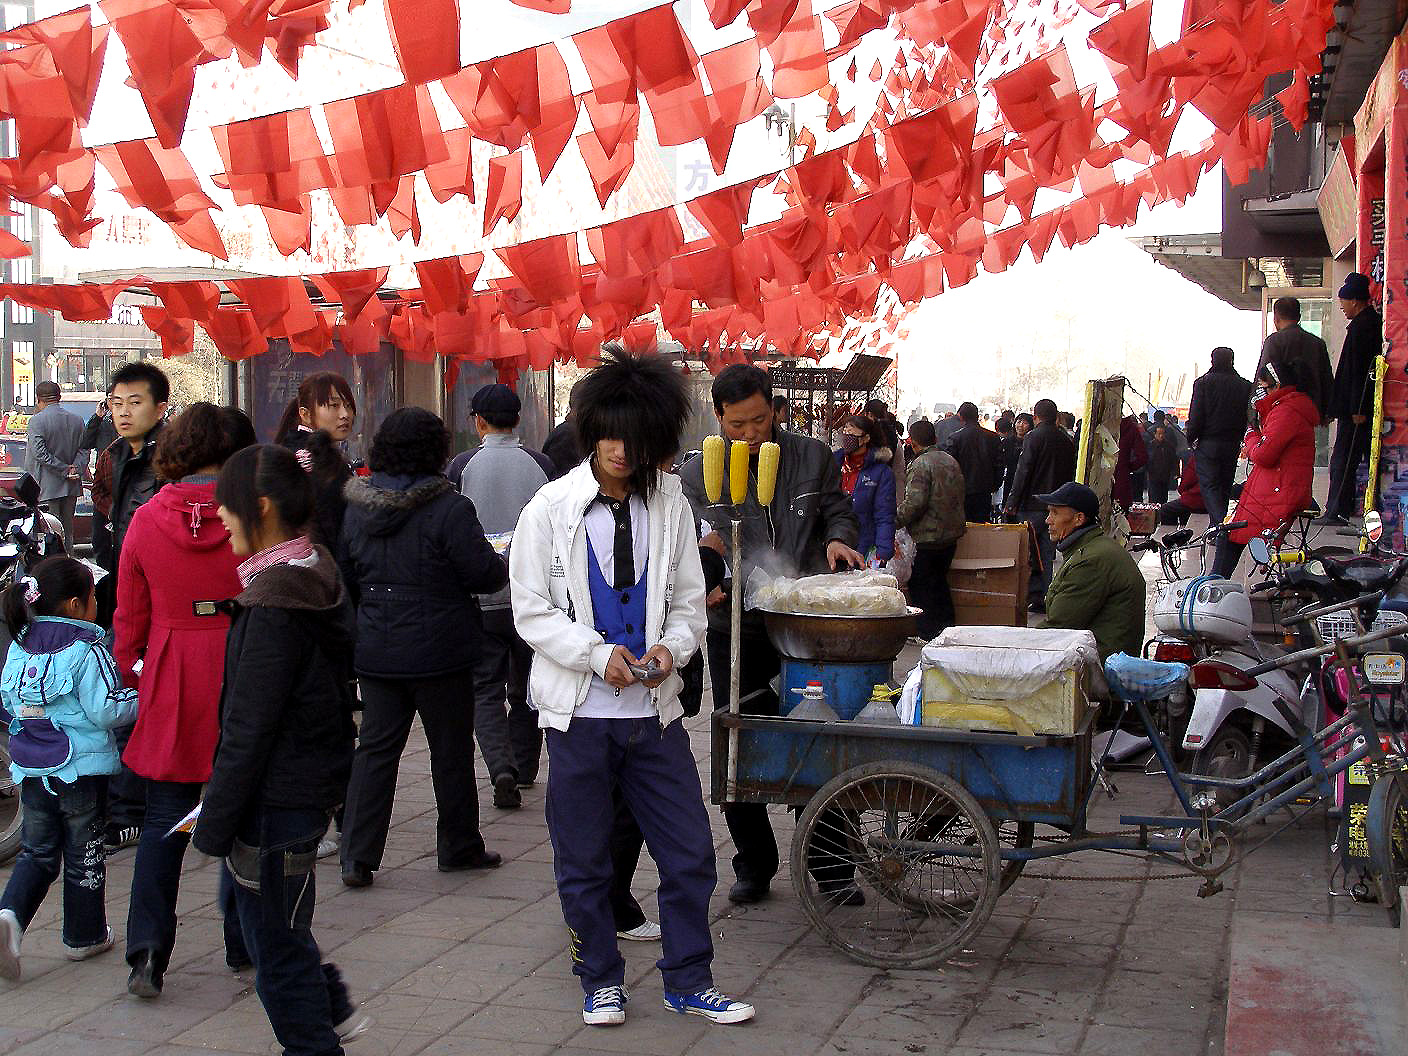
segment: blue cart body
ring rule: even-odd
[[[712,725],[712,800],[719,804],[727,799],[728,729],[738,729],[738,761],[735,801],[803,806],[832,778],[855,767],[873,763],[904,762],[925,766],[956,779],[974,796],[995,824],[1009,820],[1039,822],[1082,833],[1091,780],[1091,723],[1088,719],[1079,733],[1069,736],[1022,736],[930,727],[862,724],[854,721],[826,722],[746,715],[732,716],[723,708],[714,713]]]

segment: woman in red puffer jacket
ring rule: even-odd
[[[122,760],[147,783],[145,816],[136,854],[128,921],[126,958],[132,968],[128,991],[145,999],[158,996],[176,937],[176,900],[187,835],[166,833],[199,802],[202,784],[210,778],[219,732],[219,702],[229,616],[223,603],[241,590],[228,532],[217,515],[215,484],[218,471],[232,454],[256,440],[249,418],[236,409],[195,402],[162,431],[153,460],[158,479],[168,482],[134,514],[121,553],[114,625],[116,666],[127,685],[139,689],[138,717]]]
[[[1219,541],[1212,574],[1227,577],[1232,574],[1249,540],[1268,531],[1273,542],[1284,535],[1292,517],[1310,506],[1315,452],[1315,430],[1321,418],[1311,398],[1303,392],[1297,363],[1273,360],[1266,363],[1256,378],[1258,388],[1253,402],[1262,427],[1248,433],[1243,447],[1251,468],[1231,520],[1247,523]]]

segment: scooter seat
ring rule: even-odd
[[[1389,589],[1401,579],[1408,564],[1403,558],[1389,563],[1367,556],[1356,556],[1342,559],[1329,558],[1322,560],[1331,578],[1354,587],[1363,593]]]
[[[1177,687],[1186,682],[1189,676],[1189,667],[1182,663],[1169,663],[1133,657],[1122,652],[1109,657],[1105,663],[1105,678],[1114,697],[1122,701],[1149,701],[1165,699]]]

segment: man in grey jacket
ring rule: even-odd
[[[475,732],[494,787],[494,806],[509,810],[521,806],[519,787],[532,785],[536,779],[542,743],[537,717],[527,703],[527,688],[532,652],[514,630],[509,586],[479,598],[483,627],[482,652],[475,671]],[[543,456],[524,447],[514,432],[519,423],[522,402],[512,389],[499,383],[481,387],[470,400],[481,443],[466,459],[458,483],[463,494],[472,500],[486,536],[513,531],[525,506],[548,479],[551,463]]]
[[[40,504],[61,522],[66,540],[72,545],[74,511],[81,484],[77,463],[81,438],[84,430],[84,420],[60,407],[61,389],[56,381],[41,381],[35,390],[38,412],[29,420],[28,437],[27,469],[40,485]]]
[[[794,567],[769,571],[806,576],[846,566],[863,567],[864,559],[854,548],[860,531],[850,498],[842,489],[836,460],[827,445],[802,433],[775,429],[770,378],[762,369],[742,364],[725,368],[713,381],[712,398],[724,438],[749,443],[752,479],[756,479],[756,457],[764,441],[778,442],[781,450],[775,497],[766,509],[758,504],[754,487],[737,511],[741,519],[742,579],[745,584],[754,566],[784,556]],[[733,864],[737,880],[728,897],[738,904],[763,900],[779,864],[777,847],[765,806],[758,804],[729,804],[723,811],[737,851]],[[779,701],[768,684],[780,671],[780,657],[763,628],[761,612],[744,613],[740,653],[740,697],[742,710],[753,714],[778,715]],[[697,455],[682,466],[679,474],[695,515],[713,529],[704,544],[717,544],[725,555],[731,539],[727,527],[735,511],[724,495],[720,503],[711,504],[704,491],[702,457]],[[717,603],[710,609],[706,648],[716,700],[722,704],[730,668],[729,605]],[[851,905],[861,895],[844,868],[831,863],[825,847],[813,846],[812,872],[828,896]]]

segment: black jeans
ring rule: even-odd
[[[437,807],[437,854],[440,865],[456,866],[485,850],[479,826],[479,811],[473,754],[473,675],[469,669],[437,677],[405,679],[360,678],[363,718],[347,794],[341,850],[342,864],[360,863],[374,870],[380,866],[389,829],[399,765],[415,715],[420,714],[430,750],[432,779]]]
[[[1326,511],[1346,518],[1362,512],[1362,493],[1358,486],[1357,478],[1360,467],[1368,461],[1372,438],[1372,419],[1356,425],[1351,418],[1337,418],[1335,438],[1330,457],[1330,490]]]
[[[146,781],[122,763],[120,772],[110,777],[107,807],[106,822],[109,828],[141,827],[145,811]],[[135,726],[125,726],[113,729],[119,756],[124,750]],[[115,579],[115,574],[103,579]]]
[[[482,611],[481,655],[475,666],[475,733],[491,779],[505,772],[513,773],[519,783],[531,783],[537,780],[542,744],[542,732],[538,725],[537,714],[527,703],[527,688],[533,650],[515,633],[511,608]]]
[[[753,803],[730,803],[723,806],[725,820],[737,852],[732,862],[737,879],[767,886],[779,868],[779,852],[765,804]],[[781,658],[766,636],[744,633],[741,639],[740,709],[743,713],[774,716],[779,714],[779,700],[768,684],[780,671]],[[845,823],[828,810],[819,835],[808,849],[808,869],[822,886],[829,889],[849,884],[854,874],[854,864],[845,841],[826,835],[846,831]],[[730,642],[728,633],[708,632],[707,649],[716,707],[726,707],[728,700]]]
[[[126,960],[134,966],[150,950],[158,973],[166,970],[176,941],[177,925],[176,907],[183,859],[190,839],[186,833],[166,834],[199,802],[202,784],[147,780],[146,785],[146,810],[135,858],[128,918]]]
[[[1218,524],[1225,520],[1231,495],[1241,443],[1240,439],[1201,438],[1194,452],[1195,467],[1200,490],[1211,524]]]
[[[1156,480],[1151,478],[1148,482],[1148,488],[1149,502],[1162,504],[1167,501],[1170,485],[1168,479]]]
[[[909,585],[912,602],[923,611],[916,622],[919,637],[931,639],[955,622],[955,610],[947,577],[956,549],[956,543],[944,546],[917,544]]]
[[[965,519],[971,523],[987,523],[991,521],[992,507],[992,493],[972,493],[965,495],[964,503]]]
[[[13,910],[21,929],[27,929],[52,884],[63,874],[63,943],[74,949],[105,942],[107,931],[105,911],[105,855],[102,841],[108,779],[103,776],[84,776],[69,784],[50,778],[51,793],[40,778],[26,777],[20,787],[21,804],[24,812],[20,852],[0,902],[0,908]]]
[[[1045,598],[1054,570],[1056,548],[1047,528],[1045,510],[1024,512],[1022,516],[1033,529],[1036,545],[1031,556],[1031,573],[1028,596],[1029,605],[1045,610]]]
[[[1212,575],[1223,578],[1230,578],[1234,573],[1247,544],[1232,542],[1224,535],[1219,538],[1216,548],[1214,562],[1211,570]]]
[[[255,968],[255,988],[285,1056],[340,1056],[343,1051],[334,1027],[355,1012],[336,966],[324,964],[310,928],[316,900],[316,871],[310,863],[329,820],[325,811],[264,808],[255,811],[240,829],[239,840],[260,850],[257,892],[238,879],[233,884],[234,901],[244,939]]]

